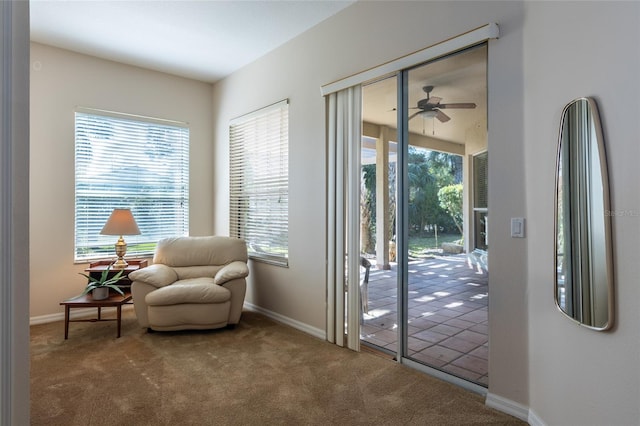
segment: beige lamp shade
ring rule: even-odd
[[[130,209],[115,208],[108,220],[99,234],[108,235],[116,235],[120,236],[125,235],[139,235],[140,231]]]
[[[130,209],[115,208],[100,233],[104,235],[118,235],[119,239],[115,245],[115,251],[118,258],[116,262],[113,265],[114,268],[123,268],[127,266],[127,263],[124,259],[127,246],[122,236],[125,235],[137,235],[141,233],[132,214]]]

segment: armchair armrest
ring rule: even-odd
[[[214,278],[214,283],[218,285],[222,285],[226,282],[233,280],[233,279],[244,278],[249,275],[249,270],[247,264],[241,261],[233,261],[225,266],[217,272]]]
[[[166,286],[174,282],[178,279],[178,276],[174,269],[164,264],[153,264],[149,266],[132,272],[128,276],[132,282],[136,281],[151,285],[158,288]]]

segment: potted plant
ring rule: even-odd
[[[88,279],[88,283],[85,289],[81,295],[85,295],[91,292],[94,300],[103,300],[109,298],[109,290],[112,289],[124,296],[124,292],[115,284],[123,278],[124,270],[120,270],[117,274],[110,278],[108,277],[111,266],[110,264],[101,274],[100,278],[95,278],[83,273],[78,273]]]

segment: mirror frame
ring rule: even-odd
[[[562,111],[557,150],[555,175],[554,210],[554,301],[560,312],[578,324],[593,330],[603,331],[613,328],[615,315],[614,306],[614,296],[613,255],[611,233],[611,215],[608,172],[602,127],[596,102],[592,97],[582,97],[569,102]],[[607,277],[605,282],[607,297],[606,305],[608,310],[606,323],[602,324],[585,323],[581,313],[578,317],[571,315],[562,308],[559,298],[559,276],[558,265],[559,249],[558,244],[559,230],[558,215],[560,202],[559,197],[560,174],[562,163],[563,143],[577,143],[584,144],[589,142],[595,137],[600,166],[599,170],[602,184],[602,223],[605,246],[600,261],[607,270],[601,275]],[[564,134],[565,123],[567,119],[569,109],[579,103],[585,103],[589,110],[591,122],[585,124],[590,126],[592,138],[567,139]],[[581,247],[580,253],[576,256],[572,254],[570,260],[564,259],[565,264],[572,259],[584,259],[589,258],[589,264],[593,263],[588,252]],[[571,284],[574,289],[578,285],[582,288],[582,283],[576,284],[575,282]]]

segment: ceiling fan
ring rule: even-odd
[[[440,104],[442,98],[429,95],[434,88],[435,87],[430,85],[422,87],[423,91],[427,94],[427,98],[419,100],[416,107],[410,108],[411,109],[418,109],[421,111],[418,111],[409,116],[409,120],[419,115],[429,118],[436,118],[443,123],[449,121],[451,118],[440,110],[445,109],[471,109],[476,108],[476,103],[456,103]]]

